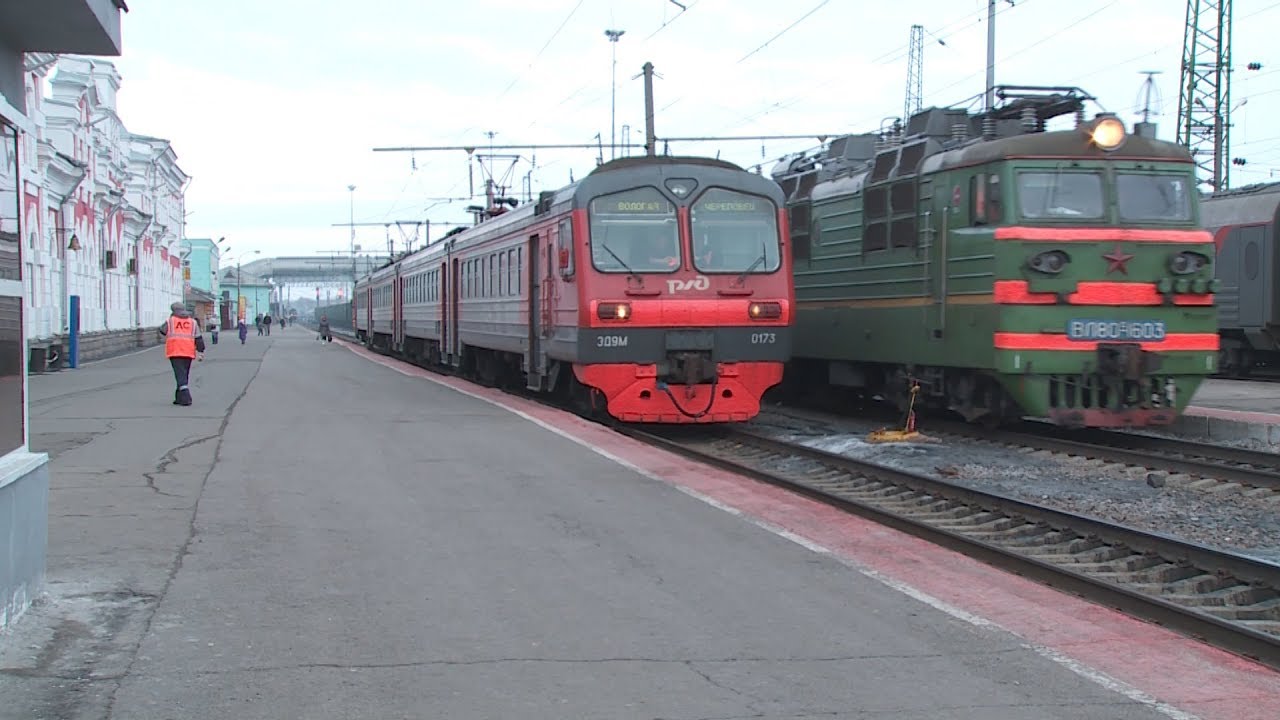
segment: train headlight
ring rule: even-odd
[[[602,320],[608,320],[625,321],[631,316],[630,304],[626,303],[614,303],[604,302],[597,305],[597,315]]]
[[[781,305],[776,302],[754,302],[749,305],[748,310],[749,317],[754,320],[769,319],[775,319],[781,317],[782,312]]]
[[[1063,271],[1070,262],[1070,257],[1064,252],[1060,250],[1052,250],[1039,253],[1028,258],[1027,265],[1030,269],[1047,274],[1057,274]]]
[[[1184,251],[1173,255],[1169,260],[1168,265],[1171,272],[1176,275],[1186,275],[1193,274],[1198,272],[1209,264],[1209,258],[1202,254],[1194,252]]]
[[[1113,116],[1104,116],[1095,122],[1089,132],[1092,143],[1105,151],[1115,150],[1126,140],[1126,132],[1122,120]]]

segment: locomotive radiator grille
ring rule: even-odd
[[[1111,410],[1177,408],[1175,382],[1172,376],[1152,375],[1133,380],[1095,374],[1083,375],[1049,375],[1048,392],[1049,407],[1057,409],[1088,410]]]

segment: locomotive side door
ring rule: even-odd
[[[926,322],[929,340],[944,340],[947,320],[947,301],[949,272],[948,247],[952,229],[951,225],[956,221],[958,207],[954,206],[959,200],[959,186],[945,186],[934,189],[932,179],[920,183],[920,206],[924,211],[920,220],[920,242],[926,249],[927,284],[929,299]]]
[[[374,312],[373,308],[374,286],[371,284],[366,290],[366,300],[365,305],[367,330],[366,339],[366,343],[369,347],[373,347],[374,330],[373,319]]]
[[[457,364],[460,352],[459,307],[459,297],[461,293],[461,264],[459,259],[455,257],[452,261],[448,302],[448,317],[447,324],[453,333],[446,347],[450,364]]]
[[[540,264],[541,251],[539,235],[529,236],[525,250],[525,277],[527,289],[527,349],[525,363],[527,386],[531,389],[541,389],[545,365],[545,356],[542,346],[542,317],[543,303]]]
[[[440,328],[439,351],[442,357],[446,352],[451,333],[447,309],[449,296],[447,279],[448,275],[448,267],[447,262],[442,262],[439,267],[438,292],[439,322]]]
[[[405,324],[403,304],[404,300],[404,287],[405,279],[397,272],[394,282],[392,343],[396,350],[402,349],[404,338],[404,328]]]

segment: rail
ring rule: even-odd
[[[1280,565],[948,483],[929,477],[768,438],[740,428],[661,433],[624,426],[623,433],[686,456],[792,490],[1017,573],[1157,623],[1280,669]]]

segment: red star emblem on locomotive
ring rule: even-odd
[[[1127,275],[1127,263],[1135,257],[1134,255],[1125,253],[1118,244],[1111,252],[1102,256],[1104,260],[1108,261],[1107,273],[1109,274],[1118,270],[1122,273]]]

